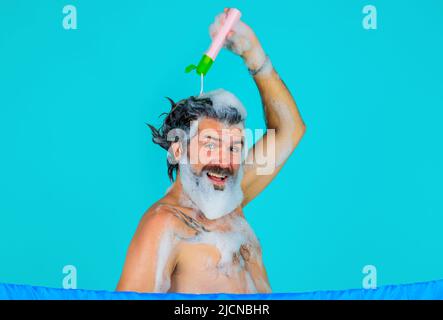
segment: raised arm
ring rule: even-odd
[[[267,131],[263,136],[249,151],[245,163],[245,172],[242,184],[244,194],[243,207],[254,198],[272,181],[295,148],[304,134],[306,128],[292,95],[273,67],[270,59],[265,53],[257,37],[251,28],[240,20],[227,39],[227,48],[242,57],[256,84],[260,94],[265,116]],[[224,13],[216,17],[216,21],[211,27],[211,35],[215,34],[220,24],[224,23],[226,8]]]
[[[264,135],[249,151],[246,159],[245,174],[242,184],[244,192],[243,207],[254,198],[272,181],[288,158],[296,147],[304,134],[306,128],[296,104],[291,94],[286,86],[273,67],[269,57],[266,57],[263,50],[257,40],[256,47],[244,55],[245,62],[253,74],[253,77],[260,94],[264,111],[267,131]],[[256,63],[261,60],[261,64]]]

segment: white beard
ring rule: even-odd
[[[243,193],[241,187],[241,183],[243,175],[243,165],[240,166],[238,173],[234,176],[229,176],[225,184],[224,190],[215,190],[213,184],[206,175],[206,171],[203,171],[201,177],[194,173],[188,161],[183,161],[179,163],[179,172],[182,186],[185,193],[196,207],[205,215],[205,217],[211,220],[217,219],[234,211],[241,203],[243,199]]]

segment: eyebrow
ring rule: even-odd
[[[241,144],[243,147],[244,143],[243,139],[239,140],[241,141],[234,141],[233,144]]]
[[[204,139],[213,140],[220,143],[221,141],[221,139],[220,138],[216,138],[210,135],[206,135],[202,138]],[[241,140],[234,141],[232,144],[241,144],[242,146],[244,145],[244,141],[242,137]]]
[[[213,140],[219,142],[221,142],[221,139],[220,138],[216,138],[210,135],[206,135],[202,137],[204,138],[202,139],[206,139]]]

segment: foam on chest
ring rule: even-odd
[[[231,224],[227,230],[228,231],[220,231],[216,230],[200,232],[197,236],[189,240],[192,243],[201,243],[215,246],[218,250],[220,255],[220,259],[217,264],[217,268],[229,275],[234,270],[233,257],[237,256],[239,260],[239,263],[238,267],[244,267],[244,260],[241,254],[241,247],[245,246],[251,249],[253,255],[255,248],[258,248],[259,243],[253,231],[247,222],[243,217],[236,217],[231,220]]]

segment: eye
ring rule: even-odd
[[[240,152],[242,150],[237,146],[233,146],[230,148],[231,152],[236,153]]]
[[[205,144],[205,147],[210,150],[214,150],[215,148],[215,144],[211,142],[212,143],[209,143]]]

